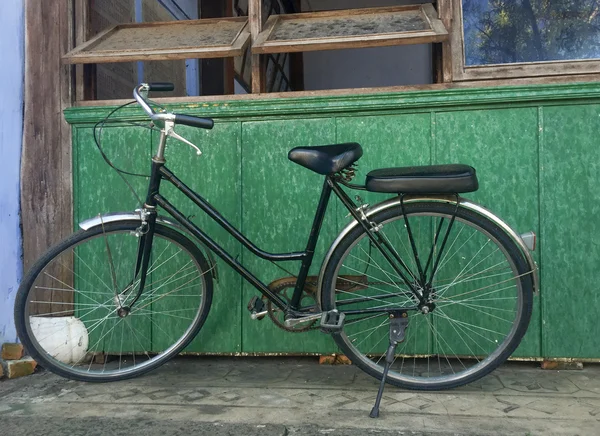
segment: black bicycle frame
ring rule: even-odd
[[[140,243],[137,270],[141,271],[143,280],[147,270],[156,217],[156,206],[160,206],[207,247],[221,258],[239,274],[282,310],[286,310],[299,315],[299,305],[302,295],[328,204],[333,191],[357,221],[364,227],[372,241],[376,245],[417,298],[423,299],[415,290],[412,283],[412,277],[406,277],[394,261],[399,262],[401,267],[408,270],[403,261],[396,256],[387,254],[383,248],[388,242],[376,237],[374,230],[368,227],[368,222],[357,213],[358,207],[339,185],[335,176],[327,175],[325,178],[306,247],[303,252],[271,253],[261,250],[230,223],[206,200],[182,182],[164,165],[164,161],[153,159],[150,181],[145,206],[150,213],[147,232]],[[261,258],[272,261],[302,261],[290,305],[273,292],[267,286],[192,222],[163,196],[159,192],[162,179],[166,179],[250,251]],[[363,310],[358,312],[371,312],[374,310]],[[387,312],[384,308],[378,312]],[[139,288],[140,294],[144,283]]]

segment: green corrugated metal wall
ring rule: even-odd
[[[600,275],[600,84],[563,85],[429,91],[401,93],[274,99],[251,99],[212,103],[171,105],[180,112],[215,117],[217,123],[211,132],[181,126],[178,131],[203,149],[200,159],[187,146],[172,142],[167,152],[168,166],[214,205],[259,246],[270,251],[300,250],[305,245],[322,182],[321,177],[287,161],[287,151],[294,146],[354,141],[362,144],[365,153],[359,164],[359,178],[376,167],[455,162],[467,163],[477,168],[481,189],[470,197],[496,212],[520,232],[533,230],[540,236],[536,258],[541,264],[542,293],[535,298],[534,313],[527,336],[514,356],[600,358],[600,299],[597,291]],[[257,292],[220,262],[213,309],[203,330],[190,349],[199,352],[293,353],[323,353],[336,351],[332,340],[316,331],[296,335],[278,330],[270,321],[252,321],[245,310],[246,303]],[[92,126],[112,109],[105,106],[67,109],[66,118],[73,125],[74,201],[76,222],[102,212],[128,210],[138,207],[134,198],[112,170],[103,162],[93,142]],[[147,172],[152,144],[157,141],[147,130],[122,124],[104,127],[102,137],[106,152],[122,169]],[[194,219],[267,283],[284,274],[270,263],[253,257],[216,225],[210,224],[200,212]],[[347,219],[337,203],[332,203],[316,255],[320,259]],[[165,184],[164,194],[191,216],[198,212]],[[124,109],[115,120],[144,119],[137,109]],[[144,180],[138,178],[134,184],[140,195],[144,195]],[[384,196],[369,194],[364,199],[372,204]],[[319,259],[310,274],[318,275]]]

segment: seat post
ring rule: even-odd
[[[324,181],[320,198],[317,207],[311,230],[307,243],[306,250],[307,257],[303,259],[291,302],[291,310],[297,310],[299,305],[307,276],[313,259],[314,253],[331,194],[332,190],[330,175],[327,175]]]

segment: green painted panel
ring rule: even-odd
[[[173,140],[167,144],[167,165],[187,184],[213,203],[235,225],[240,225],[240,123],[220,123],[211,132],[179,126],[178,131],[203,149],[204,153],[200,158],[188,146]],[[91,129],[78,128],[74,169],[76,183],[75,196],[75,217],[77,221],[102,213],[121,211],[130,211],[138,207],[137,201],[117,174],[103,160],[94,144]],[[235,352],[240,350],[240,305],[241,279],[226,265],[219,260],[217,269],[219,278],[215,285],[212,309],[202,331],[187,349],[193,352]],[[157,137],[151,139],[150,132],[128,126],[105,128],[102,135],[103,150],[119,168],[136,173],[148,174],[150,165],[151,144],[156,145]],[[193,221],[211,235],[235,256],[239,254],[239,244],[226,236],[226,232],[206,218],[197,208],[171,185],[165,181],[160,192],[188,216],[195,216]],[[151,329],[149,319],[143,335],[156,341],[155,347],[164,346],[167,332]],[[156,310],[167,311],[184,310],[186,306],[186,297],[173,304],[170,299],[164,299],[157,305]],[[143,199],[147,188],[147,179],[128,177],[137,194]],[[182,328],[174,322],[170,330]],[[169,267],[177,269],[176,261]]]
[[[94,142],[92,128],[82,128],[77,129],[77,142],[73,143],[76,148],[74,166],[73,170],[77,181],[74,187],[75,223],[99,214],[113,211],[128,211],[139,207],[139,203],[116,172],[106,164]],[[105,127],[100,135],[102,148],[107,157],[119,168],[125,171],[143,174],[149,174],[151,152],[149,132],[127,126]],[[138,177],[125,176],[137,194],[143,199],[147,184],[147,179]]]
[[[534,231],[539,234],[538,203],[538,108],[514,108],[516,109],[469,110],[435,114],[435,132],[434,163],[462,163],[471,165],[476,168],[480,186],[478,192],[464,195],[478,202],[491,210],[519,232]],[[540,310],[540,298],[535,296],[533,316],[527,333],[520,347],[515,351],[514,356],[532,357],[540,355],[541,349]]]
[[[388,167],[419,165],[428,165],[431,161],[431,115],[427,113],[415,114],[356,117],[337,117],[337,142],[358,142],[363,147],[363,157],[359,160],[357,175],[355,183],[364,184],[366,174],[373,169]],[[363,192],[357,192],[365,202],[372,204],[387,199],[391,195]],[[348,212],[341,211],[341,217],[345,216]]]
[[[369,171],[379,168],[431,164],[431,117],[430,113],[358,117],[337,117],[338,142],[359,142],[363,149],[363,157],[359,160],[357,175],[353,183],[364,184],[366,175]],[[369,276],[369,281],[379,283],[372,286],[374,290],[368,291],[377,294],[386,292],[382,283],[390,282],[389,273],[381,267],[386,264],[385,259],[372,252],[368,253],[373,262],[361,261],[361,252],[357,250],[350,255],[359,264],[353,265],[347,259],[341,271],[345,274],[361,273]],[[363,349],[368,349],[375,353],[385,353],[389,344],[381,338],[387,338],[388,324],[381,325],[381,318],[374,318],[369,325],[363,321],[348,330],[349,335],[356,334],[360,330],[374,333],[361,340]],[[405,342],[400,347],[399,352],[411,354],[426,354],[431,352],[432,341],[426,324],[419,321],[410,323]],[[412,260],[412,253],[407,252],[408,241],[404,244],[397,233],[397,229],[393,225],[385,234],[403,258]],[[358,195],[366,203],[373,205],[394,195],[359,191],[347,191],[354,196]],[[350,222],[346,208],[338,200],[336,204],[338,211],[337,215],[340,229]],[[369,249],[365,247],[362,252],[366,256]]]
[[[84,220],[104,213],[133,210],[139,206],[134,196],[117,173],[106,164],[94,142],[92,128],[77,128],[74,150],[74,217],[75,224]],[[100,301],[109,301],[113,290],[110,284],[112,280],[103,239],[96,239],[93,243],[78,248],[74,259],[75,283],[78,289],[90,289],[91,294],[86,297],[77,296],[82,307],[90,303],[90,298]],[[118,167],[126,171],[146,173],[150,156],[149,136],[134,130],[129,126],[105,127],[98,133],[105,155]],[[108,334],[111,329],[97,328],[97,319],[109,314],[97,310],[86,315],[80,312],[81,318],[88,328],[90,336],[90,349],[96,352],[115,351],[115,347],[120,347],[122,339]],[[129,246],[119,235],[108,238],[114,260],[117,279],[130,277],[120,272],[132,270],[132,257],[135,253],[135,237]],[[151,345],[151,321],[144,317],[132,317],[128,319],[139,335],[130,335],[124,347],[129,351],[133,350],[137,351],[148,350]],[[143,195],[147,182],[144,178],[125,176],[138,195]],[[127,286],[126,283],[119,282],[118,286]],[[116,327],[112,332],[119,331]]]
[[[494,211],[519,231],[537,230],[541,249],[542,293],[535,299],[534,318],[518,356],[598,357],[600,332],[594,315],[600,305],[593,286],[598,255],[596,189],[598,182],[598,116],[600,112],[600,85],[592,83],[494,88],[434,90],[356,95],[337,95],[280,99],[256,98],[210,103],[181,103],[168,106],[184,113],[217,117],[218,124],[212,132],[182,127],[177,129],[199,144],[205,155],[199,158],[185,145],[169,147],[169,167],[211,201],[234,224],[243,228],[256,244],[269,251],[300,250],[304,247],[323,178],[287,161],[287,151],[294,146],[358,141],[366,151],[360,162],[357,183],[373,168],[434,163],[463,162],[477,167],[481,190],[468,196]],[[220,280],[215,290],[215,302],[206,326],[191,350],[209,352],[328,352],[336,349],[328,337],[317,332],[295,335],[279,331],[268,321],[251,321],[244,306],[255,292],[222,263],[218,262]],[[102,160],[93,143],[91,125],[105,116],[112,107],[79,107],[66,110],[66,119],[74,125],[73,147],[74,217],[76,222],[105,211],[132,210],[138,204],[119,177]],[[125,170],[149,171],[150,133],[134,127],[113,125],[103,130],[106,153]],[[285,274],[269,263],[252,257],[227,235],[165,186],[165,194],[202,226],[266,282]],[[348,219],[334,199],[311,274],[317,275],[321,255]],[[112,118],[120,120],[142,119],[142,112],[128,107]],[[144,196],[146,180],[129,178],[140,195]],[[575,299],[564,296],[573,289],[584,297],[585,309]],[[364,201],[373,204],[386,196],[362,195]],[[285,264],[294,274],[298,264]],[[537,115],[543,112],[543,124]]]
[[[236,227],[241,226],[240,195],[241,190],[240,175],[240,123],[216,123],[212,130],[197,129],[185,126],[177,126],[177,132],[200,148],[202,152],[202,156],[197,156],[195,151],[188,146],[175,140],[168,142],[166,154],[167,166],[183,182],[207,200]],[[217,258],[218,280],[215,284],[212,307],[205,325],[187,350],[194,352],[241,352],[241,329],[240,310],[241,278],[224,262]],[[194,204],[165,180],[161,186],[161,194],[173,204],[214,240],[235,257],[240,254],[240,244],[217,224],[213,222]]]
[[[259,247],[270,252],[301,251],[305,248],[322,186],[324,177],[293,163],[286,158],[289,150],[296,146],[331,144],[335,142],[335,121],[330,119],[293,120],[243,123],[242,170],[242,187],[243,232]],[[336,350],[332,339],[316,330],[299,334],[289,333],[279,329],[267,317],[262,321],[252,321],[247,312],[243,314],[243,352],[285,352],[294,353],[317,352],[325,353]],[[318,275],[322,259],[336,233],[334,208],[330,208],[327,213],[310,272],[312,276]],[[258,259],[245,249],[242,257],[244,265],[266,283],[288,275],[267,261]],[[241,304],[244,308],[250,299],[260,292],[245,282]],[[299,262],[283,262],[283,266],[295,275],[299,272]]]
[[[600,192],[598,188],[600,183],[600,104],[543,108],[543,134],[540,171],[541,179],[541,221],[542,279],[544,350],[544,357],[565,357],[600,358],[600,324],[597,317],[600,312],[600,295],[597,290],[600,279]]]

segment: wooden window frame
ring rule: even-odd
[[[449,39],[448,25],[440,20],[439,14],[430,3],[384,8],[359,8],[343,11],[335,11],[271,16],[267,22],[263,5],[264,0],[248,0],[248,22],[242,33],[250,32],[249,43],[251,47],[251,94],[263,94],[267,92],[267,57],[275,53],[287,53],[294,58],[294,76],[299,76],[297,66],[302,64],[302,55],[304,51],[430,43],[446,43]],[[154,50],[145,48],[140,50],[103,52],[93,53],[93,47],[120,29],[126,29],[157,26],[182,25],[181,23],[149,23],[119,24],[88,40],[89,33],[86,25],[89,21],[89,13],[86,0],[72,0],[75,4],[75,24],[76,47],[64,56],[64,60],[68,63],[76,64],[75,70],[76,102],[95,101],[94,82],[89,78],[94,76],[96,63],[184,59],[189,57],[196,58],[228,58],[241,55],[248,40],[242,45],[233,42],[231,47],[216,49],[170,49]],[[421,31],[406,31],[387,34],[361,35],[349,35],[349,37],[331,37],[320,40],[304,40],[296,45],[287,40],[282,43],[279,50],[272,50],[273,44],[254,49],[254,45],[261,42],[265,45],[269,31],[274,28],[268,24],[281,20],[300,17],[309,19],[317,15],[335,15],[368,13],[377,9],[391,12],[419,9],[429,28]],[[296,85],[302,81],[293,80]],[[300,4],[299,0],[295,0],[294,4]],[[240,20],[240,17],[227,20]]]
[[[451,17],[451,23],[443,23],[449,25],[451,37],[449,47],[445,47],[445,52],[443,56],[444,69],[448,69],[451,64],[451,76],[448,80],[449,71],[446,72],[444,81],[460,82],[465,81],[514,79],[537,79],[540,84],[545,77],[565,76],[566,80],[573,79],[580,76],[600,73],[600,60],[579,60],[497,64],[481,66],[465,66],[465,57],[464,32],[462,9],[462,0],[438,0],[441,16]]]
[[[371,89],[375,92],[384,90],[435,89],[437,85],[442,83],[446,86],[486,86],[520,84],[579,82],[600,79],[600,60],[580,60],[520,63],[467,67],[465,63],[463,22],[462,15],[462,0],[436,0],[437,17],[449,34],[434,41],[434,52],[435,84],[416,86],[396,86]],[[262,48],[254,49],[254,43],[263,43],[271,26],[263,10],[263,0],[248,0],[248,24],[245,31],[250,31],[251,61],[251,95],[267,95],[266,51]],[[93,93],[89,91],[90,84],[84,82],[94,68],[94,64],[76,65],[75,72],[75,104],[80,105],[94,104]],[[79,45],[87,39],[87,30],[85,24],[89,19],[86,8],[82,6],[87,0],[69,0],[75,3],[75,38]],[[311,47],[297,47],[285,49],[273,51],[273,53],[294,53],[301,58],[303,51],[344,48],[331,41],[319,47],[319,42],[313,42]],[[322,95],[354,92],[359,93],[369,92],[367,88],[319,91]],[[169,97],[173,101],[185,101],[204,98],[208,96],[193,96],[189,97]],[[397,41],[381,44],[369,42],[368,45],[400,45],[404,42]],[[211,100],[232,97],[213,94]],[[306,93],[314,96],[314,91],[298,91],[295,95]],[[236,98],[247,98],[250,96],[236,96]],[[272,23],[277,17],[270,17]],[[284,94],[272,93],[279,97]],[[303,13],[309,16],[315,13]]]
[[[448,32],[438,17],[438,13],[431,3],[390,7],[364,8],[279,15],[274,15],[268,18],[263,30],[254,41],[252,48],[253,54],[276,53],[285,53],[343,49],[348,48],[378,47],[442,42],[448,39]],[[298,39],[288,38],[279,41],[270,39],[279,25],[289,21],[308,23],[316,19],[340,19],[358,16],[401,14],[410,12],[418,12],[422,17],[429,28],[421,30],[402,30],[392,33],[357,35],[315,37]]]
[[[178,60],[192,58],[198,59],[240,56],[249,42],[250,35],[247,29],[247,17],[229,17],[224,18],[205,19],[166,22],[136,23],[119,24],[105,30],[91,39],[80,45],[63,56],[65,62],[74,64],[99,63],[163,60]],[[217,26],[223,22],[238,24],[239,28],[233,40],[226,44],[199,46],[164,48],[142,47],[125,50],[121,48],[95,50],[96,46],[110,40],[113,36],[117,36],[119,32],[129,29],[152,29],[169,28],[173,29],[191,27]]]

